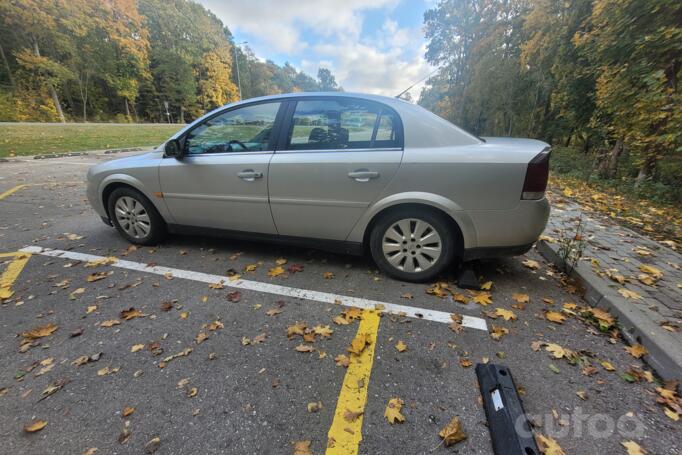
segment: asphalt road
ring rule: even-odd
[[[293,454],[296,441],[309,441],[312,453],[410,454],[493,453],[473,366],[478,362],[502,363],[511,369],[526,410],[539,433],[553,437],[567,454],[627,453],[621,442],[633,439],[651,454],[678,454],[681,448],[679,424],[666,417],[656,402],[656,381],[627,382],[622,374],[649,370],[625,350],[625,345],[569,313],[561,325],[544,319],[546,310],[560,311],[565,303],[585,304],[533,250],[524,257],[474,263],[480,282],[492,281],[491,304],[461,303],[426,293],[431,286],[398,282],[379,273],[369,259],[309,250],[222,239],[173,237],[157,247],[133,249],[91,211],[84,196],[84,173],[90,164],[116,156],[85,156],[47,160],[0,163],[0,253],[12,253],[28,246],[65,250],[61,258],[32,253],[11,284],[11,295],[0,306],[0,452],[28,454],[82,454],[95,447],[102,454],[145,453],[145,444],[158,437],[147,449],[166,454],[211,453]],[[412,314],[456,313],[484,319],[488,329],[501,326],[510,332],[495,341],[487,331],[468,326],[456,332],[436,318],[370,313],[342,325],[333,320],[347,310],[346,296],[411,307]],[[437,433],[456,415],[461,421],[468,438],[446,449]],[[346,351],[356,335],[368,333],[371,341],[359,356],[350,355],[350,367],[337,366],[334,358]],[[288,328],[298,323],[334,331],[306,343],[300,336],[287,337]],[[535,341],[555,343],[580,354],[582,361],[574,365],[554,357]],[[403,423],[390,424],[383,414],[391,398],[403,399]],[[58,326],[49,336],[26,341],[20,334],[49,323]],[[0,256],[0,274],[8,278],[23,256]],[[80,254],[117,258],[119,262],[98,265],[78,259]],[[512,310],[518,320],[491,319],[497,308]],[[23,428],[36,419],[48,422],[42,430],[29,434]],[[512,298],[513,293],[528,294],[529,301],[522,310]],[[286,259],[281,276],[268,276],[278,259]],[[455,293],[470,294],[455,287],[453,273],[443,277]],[[45,398],[45,389],[61,380],[62,387]],[[347,406],[362,416],[354,419],[342,418]],[[214,274],[224,279],[222,286],[206,284]],[[535,271],[521,263],[528,258],[540,263]],[[80,366],[72,363],[81,356],[95,356]],[[599,362],[610,362],[617,371],[607,371]],[[320,409],[310,413],[308,404],[320,402]],[[139,317],[123,318],[132,307]],[[404,353],[395,348],[399,341],[408,346]],[[296,351],[299,345],[309,346],[310,352]],[[104,278],[87,281],[94,272]],[[238,273],[242,278],[231,281],[228,276]],[[340,296],[325,302],[328,293]],[[126,406],[135,411],[123,417]],[[176,268],[172,274],[158,267]]]

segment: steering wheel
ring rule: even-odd
[[[236,144],[240,146],[245,150],[248,150],[248,148],[245,144],[238,140],[230,140],[228,143],[229,145]]]

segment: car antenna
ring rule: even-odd
[[[399,98],[405,93],[421,82],[430,77],[438,71],[441,69],[437,68],[434,70],[426,76],[420,79],[401,92],[397,95],[396,94],[395,98]]]

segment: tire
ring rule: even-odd
[[[390,212],[377,221],[370,234],[370,250],[374,261],[381,270],[392,277],[400,280],[412,282],[422,282],[434,279],[452,262],[457,244],[456,239],[457,234],[443,216],[428,210],[417,210],[413,208],[401,209]]]
[[[149,199],[137,190],[127,187],[121,187],[116,189],[110,194],[107,206],[111,221],[119,233],[131,243],[141,245],[156,245],[165,237],[166,227],[163,219]]]

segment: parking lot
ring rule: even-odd
[[[90,156],[0,163],[0,273],[5,294],[0,309],[0,443],[5,453],[104,453],[295,453],[373,454],[492,453],[492,448],[474,369],[476,363],[501,363],[511,368],[524,405],[538,433],[553,437],[566,454],[627,453],[621,442],[635,440],[651,454],[680,453],[679,427],[661,411],[655,388],[660,385],[612,332],[599,332],[594,317],[586,317],[579,293],[533,250],[523,257],[476,262],[473,267],[480,282],[490,289],[479,293],[456,288],[454,269],[438,285],[401,283],[379,273],[370,259],[296,248],[223,239],[174,236],[157,247],[132,247],[90,209],[84,195],[84,173],[89,165],[115,156]],[[438,433],[454,416],[461,420],[467,439],[445,448]],[[390,423],[384,415],[390,399],[401,399],[404,422]],[[36,421],[48,422],[40,431],[26,432],[25,426]],[[561,315],[555,322],[548,320],[548,312]],[[553,344],[569,350],[560,356]]]

